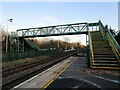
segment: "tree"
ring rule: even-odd
[[[63,39],[65,44],[65,49],[68,49],[69,45],[68,47],[68,42],[69,44],[70,40],[68,37],[64,37]]]
[[[116,29],[111,29],[111,26],[110,29],[109,29],[113,36],[115,36],[116,35],[115,30]]]
[[[112,34],[120,46],[120,31],[117,31],[116,33],[115,29],[111,29],[111,26],[110,29],[109,29]],[[117,34],[116,34],[117,33]]]
[[[120,32],[119,30],[116,36],[115,34],[115,38],[119,45],[120,45]]]
[[[2,52],[4,53],[6,49],[5,47],[6,45],[6,35],[9,34],[5,31],[4,30],[4,26],[0,25],[0,44],[2,44]]]

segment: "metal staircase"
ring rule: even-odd
[[[29,39],[25,39],[26,43],[32,48],[36,49],[37,51],[41,51],[40,45],[39,47],[35,42],[33,42]]]
[[[89,66],[92,68],[115,69],[120,69],[120,47],[119,45],[107,27],[108,26],[103,26],[102,22],[99,20],[98,22],[90,23],[85,22],[83,23],[77,23],[71,24],[57,25],[53,26],[39,27],[34,28],[18,29],[15,33],[14,31],[11,35],[13,39],[12,41],[13,43],[14,44],[10,46],[14,49],[11,49],[11,51],[13,50],[18,53],[20,52],[24,52],[24,38],[39,37],[54,36],[65,35],[82,34],[86,34],[86,41],[88,48],[88,55],[87,55],[89,60],[88,61]],[[40,47],[35,43],[29,40],[29,39],[25,41],[31,46],[31,48],[37,49],[35,50],[41,51]]]
[[[104,27],[101,22],[100,20],[99,22],[99,30],[97,31],[88,31],[89,41],[89,47],[90,51],[89,49],[90,57],[90,67],[93,68],[108,69],[120,69],[120,47],[109,30],[108,30],[107,26]]]
[[[93,31],[95,32],[91,32],[92,44],[93,49],[94,57],[92,60],[92,68],[106,68],[117,69],[119,66],[118,61],[117,61],[113,51],[112,52],[112,48],[109,44],[108,41],[103,39],[102,34],[101,35],[100,31]]]

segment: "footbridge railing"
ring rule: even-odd
[[[14,37],[26,38],[30,37],[28,38],[33,37],[39,37],[52,36],[65,35],[80,34],[86,34],[87,32],[87,28],[86,28],[88,23],[84,22],[85,23],[76,23],[72,24],[58,25],[54,26],[40,27],[32,28],[22,29],[18,29],[17,32],[13,32],[12,35]],[[98,25],[98,21],[97,23],[89,23],[89,27],[90,26],[96,26],[96,29]],[[90,27],[92,28],[94,27]]]
[[[91,66],[92,64],[92,60],[94,60],[94,55],[93,50],[92,41],[91,34],[89,29],[88,27],[88,40],[89,38],[88,42],[88,46],[89,52],[88,51],[89,57],[90,62],[89,60],[90,67],[93,67]],[[89,23],[88,26],[89,27]]]
[[[120,63],[120,46],[119,45],[111,33],[110,30],[109,31],[107,26],[104,27],[101,21],[99,21],[99,27],[100,31],[102,34],[105,40],[108,40],[110,45],[111,46],[114,53],[119,63]]]
[[[41,27],[31,28],[23,29],[19,29],[15,32],[13,32],[11,33],[11,37],[13,44],[11,44],[11,51],[18,52],[16,53],[23,52],[24,52],[24,38],[39,37],[53,36],[66,35],[81,34],[88,34],[88,28],[93,31],[93,30],[97,30],[99,28],[98,26],[98,22],[91,23],[87,23],[85,22],[83,23],[79,23],[69,24],[59,25],[53,26]]]

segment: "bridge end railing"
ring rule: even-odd
[[[88,29],[88,40],[89,38],[88,42],[89,48],[88,46],[89,51],[88,55],[89,53],[88,57],[89,55],[89,61],[90,59],[89,63],[91,68],[92,66],[92,65],[94,62],[94,55],[93,50],[92,41],[91,34],[89,28]],[[89,23],[88,26],[86,27],[89,27]]]
[[[100,20],[99,21],[99,26],[100,32],[101,32],[104,39],[105,40],[107,40],[108,41],[110,46],[111,46],[114,53],[116,57],[116,58],[120,64],[120,47],[118,43],[117,42],[108,28],[106,24],[105,28]]]

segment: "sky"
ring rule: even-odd
[[[85,22],[97,22],[100,20],[102,21],[104,25],[108,24],[109,25],[113,28],[116,29],[118,29],[118,2],[2,2],[2,12],[0,12],[2,16],[2,22],[0,22],[5,28],[6,30],[7,20],[11,18],[13,19],[13,22],[8,24],[9,28],[8,30],[10,31],[14,31],[18,29],[28,28],[35,27],[49,26],[54,25],[67,24]],[[70,36],[68,37],[72,40],[70,41],[81,41],[81,43],[85,45],[86,40],[84,39],[86,38],[85,35],[73,35],[75,36]],[[61,40],[61,37],[54,37],[52,38],[58,39],[60,38]]]

